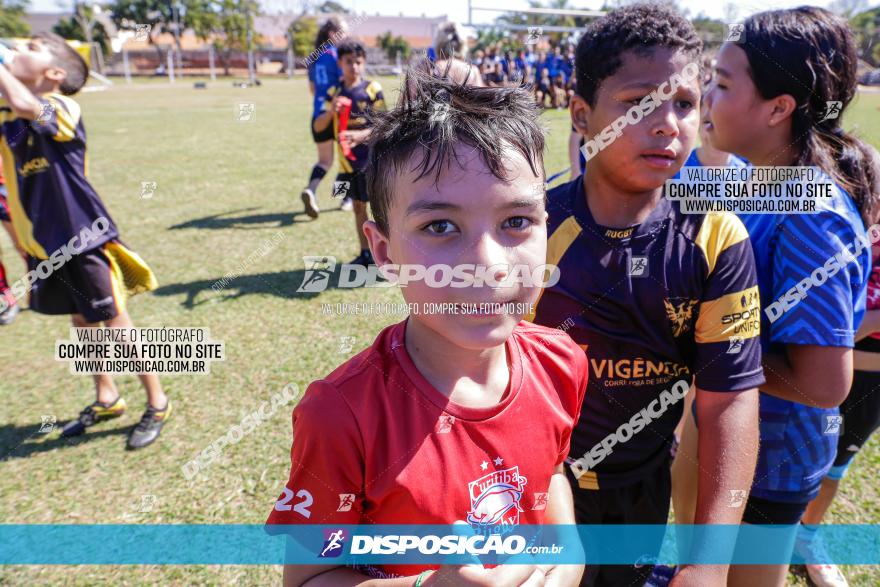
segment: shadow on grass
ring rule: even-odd
[[[204,304],[229,301],[253,294],[272,295],[285,299],[314,299],[326,290],[337,289],[341,270],[338,264],[333,272],[325,271],[316,272],[304,269],[261,273],[164,285],[153,291],[153,295],[164,296],[174,296],[185,294],[186,298],[182,303],[184,307],[191,309]],[[319,291],[297,291],[304,282],[306,278]],[[376,288],[378,294],[383,288]]]
[[[170,226],[171,230],[192,228],[203,229],[260,229],[270,227],[287,227],[292,225],[311,221],[304,211],[300,210],[292,212],[274,213],[262,213],[246,215],[241,215],[241,213],[259,210],[256,206],[194,219]],[[322,210],[322,214],[329,212],[341,211],[337,206],[326,210]],[[292,205],[300,206],[298,201]]]
[[[113,435],[126,436],[134,426],[135,422],[130,424],[110,429],[91,429],[81,436],[69,438],[60,438],[60,429],[64,424],[58,424],[53,431],[45,434],[39,432],[41,425],[39,424],[21,426],[9,425],[0,426],[0,463],[13,459],[30,457],[32,455],[76,446],[91,441]]]

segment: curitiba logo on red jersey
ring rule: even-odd
[[[495,525],[502,526],[515,525],[519,523],[519,512],[523,511],[520,502],[527,479],[519,475],[518,465],[510,468],[490,473],[468,484],[471,505],[471,509],[467,515],[467,520],[471,525],[483,527]]]

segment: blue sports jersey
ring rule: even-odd
[[[755,256],[761,302],[761,344],[764,352],[783,353],[785,344],[805,344],[827,346],[854,347],[854,335],[865,312],[867,280],[870,274],[870,246],[864,246],[850,263],[844,259],[840,270],[820,285],[813,285],[806,296],[771,323],[767,314],[770,305],[844,249],[854,253],[859,250],[852,245],[859,239],[867,239],[863,223],[853,201],[843,190],[836,188],[832,200],[818,199],[818,213],[795,215],[739,215],[749,233]],[[820,482],[834,461],[838,435],[831,432],[839,409],[822,409],[788,401],[761,392],[760,401],[760,450],[752,493],[758,497],[776,501],[807,502],[817,494]]]
[[[696,148],[692,150],[683,166],[686,167],[700,167],[705,165],[699,160]],[[730,154],[728,158],[727,166],[739,168],[747,165],[746,161],[732,154]],[[680,172],[673,177],[676,179],[680,177]]]
[[[336,48],[332,46],[324,52],[309,66],[308,70],[309,80],[313,82],[315,87],[315,91],[313,105],[313,119],[319,115],[330,90],[339,86],[342,73],[337,61],[337,55]]]

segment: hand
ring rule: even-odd
[[[489,570],[479,565],[444,565],[425,579],[422,585],[426,587],[441,587],[451,585],[466,587],[541,587],[545,585],[543,569],[535,565],[500,565]]]
[[[333,111],[338,113],[344,108],[349,107],[352,103],[351,99],[345,96],[335,95],[331,101],[331,107]]]
[[[369,136],[369,129],[362,129],[360,130],[352,130],[340,132],[340,142],[347,143],[351,149],[360,144],[364,143]]]
[[[555,587],[559,586],[572,587],[579,585],[581,579],[584,571],[584,565],[572,564],[566,565],[539,565],[544,571],[546,579],[544,585],[547,587]]]

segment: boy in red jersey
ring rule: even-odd
[[[310,387],[293,414],[294,435],[290,478],[267,523],[274,524],[452,524],[460,520],[483,532],[529,524],[574,524],[572,496],[562,468],[588,379],[585,354],[563,331],[520,322],[523,314],[536,298],[541,284],[509,278],[522,266],[530,276],[542,270],[547,248],[543,161],[544,139],[534,102],[524,89],[462,86],[411,68],[399,106],[380,119],[372,132],[368,179],[375,221],[363,225],[378,266],[441,266],[489,268],[484,285],[477,277],[466,286],[437,285],[438,281],[411,281],[400,291],[414,310],[406,321],[384,329],[371,346]],[[503,565],[489,569],[471,566],[379,565],[367,568],[287,565],[284,585],[334,586],[379,585],[432,587],[436,585],[578,585],[583,565]],[[462,310],[430,313],[432,303]]]

